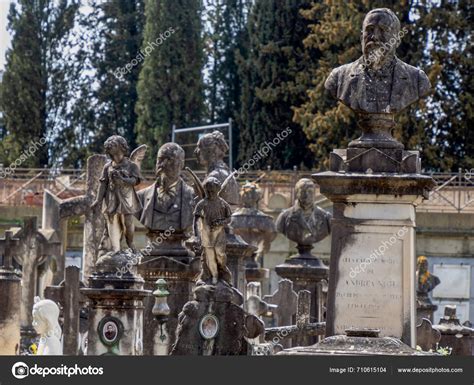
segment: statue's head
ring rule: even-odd
[[[216,131],[204,135],[198,140],[197,147],[195,153],[200,164],[207,166],[212,163],[216,161],[222,161],[225,155],[229,150],[228,144],[226,142],[223,133]]]
[[[427,256],[419,256],[417,259],[417,269],[419,272],[420,273],[425,273],[427,270],[428,272],[428,261],[426,257]]]
[[[213,177],[208,177],[204,182],[203,186],[207,196],[212,198],[217,196],[220,190],[221,186],[221,184],[217,178]]]
[[[174,179],[178,177],[180,173],[184,166],[185,158],[185,153],[182,147],[175,143],[169,142],[171,143],[166,143],[160,147],[157,156],[155,171],[157,176],[164,174],[166,177]]]
[[[47,299],[42,300],[41,301],[39,297],[35,297],[35,302],[32,310],[33,320],[33,326],[37,333],[41,335],[54,332],[59,326],[58,322],[58,318],[60,313],[59,308],[56,303],[51,300]]]
[[[242,186],[241,193],[241,199],[242,205],[246,208],[257,208],[259,200],[262,198],[262,192],[258,185],[259,184],[247,182]]]
[[[127,141],[122,136],[116,135],[111,136],[105,141],[104,146],[106,154],[113,160],[120,161],[123,157],[128,156],[130,151]]]
[[[315,197],[315,183],[311,180],[306,178],[302,178],[297,182],[295,187],[296,197],[300,206],[305,209],[313,206]]]
[[[364,19],[363,23],[361,41],[362,45],[362,49],[366,64],[370,67],[378,68],[388,58],[393,56],[400,43],[401,34],[400,33],[400,21],[393,11],[387,8],[377,8],[368,12]]]

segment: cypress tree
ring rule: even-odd
[[[67,78],[68,66],[63,50],[63,43],[67,38],[74,24],[74,18],[78,8],[78,2],[65,0],[59,1],[44,0],[32,2],[25,0],[21,0],[11,4],[8,17],[8,27],[12,37],[11,47],[6,53],[6,66],[1,89],[1,109],[4,115],[5,128],[0,146],[0,162],[7,165],[19,158],[27,149],[31,154],[22,158],[21,167],[39,167],[50,164],[49,152],[51,140],[60,125],[61,119],[67,109],[68,100],[68,91]],[[37,145],[41,141],[49,140],[49,144]],[[31,151],[31,143],[35,143],[36,151]]]
[[[300,11],[310,6],[310,1],[300,0],[278,0],[272,1],[256,0],[252,9],[248,23],[249,48],[247,53],[240,62],[241,75],[243,80],[241,101],[242,105],[239,116],[240,132],[239,162],[244,163],[256,153],[266,141],[271,141],[281,132],[287,128],[291,129],[291,134],[278,145],[257,167],[263,167],[266,163],[274,168],[290,168],[294,166],[302,166],[311,167],[313,157],[307,147],[307,140],[299,127],[292,121],[294,113],[291,106],[300,104],[304,97],[310,79],[305,68],[311,60],[317,60],[313,53],[305,50],[302,42],[307,33],[307,21],[301,16]]]
[[[138,82],[138,101],[136,107],[138,118],[136,126],[137,142],[149,144],[155,149],[165,142],[171,140],[171,128],[174,123],[178,127],[200,124],[204,114],[204,94],[202,74],[203,62],[202,9],[201,1],[191,0],[177,2],[173,0],[146,0],[145,5],[145,25],[142,51],[145,55]],[[149,150],[145,163],[146,167],[153,168],[156,154]]]

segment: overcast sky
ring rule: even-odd
[[[5,52],[10,42],[9,35],[7,31],[7,18],[9,7],[11,0],[0,0],[0,70],[4,70],[5,60]]]

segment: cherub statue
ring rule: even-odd
[[[212,284],[217,285],[219,278],[231,286],[231,273],[226,264],[227,260],[225,251],[226,247],[226,240],[225,225],[230,223],[232,213],[230,205],[220,196],[225,189],[228,182],[234,175],[234,173],[230,174],[222,184],[214,177],[208,177],[202,185],[196,175],[188,168],[185,169],[190,172],[194,179],[201,199],[197,204],[194,211],[194,219],[193,224],[194,234],[200,242],[203,248],[203,269],[198,280],[197,285],[206,284],[208,273],[210,274]]]
[[[36,355],[62,355],[63,353],[62,340],[61,342],[62,332],[58,320],[60,311],[56,303],[51,300],[46,299],[41,301],[40,297],[35,297],[35,303],[32,310],[33,320],[33,327],[40,336],[40,341]]]
[[[104,146],[106,154],[110,157],[110,161],[106,163],[103,169],[98,192],[96,199],[92,204],[92,209],[102,203],[102,211],[106,220],[106,227],[103,239],[101,243],[106,245],[105,248],[115,253],[121,250],[121,240],[124,237],[128,246],[133,251],[137,251],[133,242],[134,232],[133,216],[142,209],[134,187],[139,184],[142,179],[140,171],[141,162],[144,158],[147,146],[143,145],[134,150],[128,159],[129,147],[125,139],[121,136],[117,135],[113,135],[105,141]]]

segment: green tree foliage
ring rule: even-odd
[[[49,143],[37,146],[33,154],[22,158],[21,167],[38,167],[50,164],[49,151],[52,147],[50,140],[58,129],[61,118],[66,112],[68,99],[68,67],[62,45],[70,33],[74,25],[74,20],[78,7],[78,2],[63,0],[59,1],[45,0],[34,1],[20,0],[11,5],[8,17],[8,27],[12,37],[12,45],[6,56],[6,66],[1,89],[1,110],[3,111],[6,128],[2,133],[0,148],[0,163],[9,164],[20,158],[25,151],[30,151],[31,143],[39,143],[40,140],[49,139]]]
[[[303,0],[278,0],[272,1],[256,0],[252,8],[248,23],[249,46],[248,51],[240,62],[242,81],[242,106],[239,116],[240,134],[239,161],[244,162],[251,158],[267,140],[273,140],[279,133],[288,127],[293,131],[259,166],[271,165],[275,169],[312,165],[312,154],[307,148],[307,141],[300,127],[293,122],[293,112],[291,107],[302,103],[306,90],[310,84],[310,78],[306,68],[311,61],[318,60],[313,52],[304,49],[303,40],[308,33],[306,20],[299,13],[310,6],[311,2]]]
[[[473,167],[473,139],[469,129],[472,119],[472,80],[470,75],[472,62],[468,41],[471,35],[469,23],[472,6],[463,1],[434,3],[430,1],[354,1],[348,2],[327,0],[315,4],[302,14],[311,22],[311,31],[304,41],[306,49],[319,51],[323,57],[307,69],[313,79],[313,86],[308,90],[306,101],[295,109],[295,121],[301,125],[311,143],[310,147],[315,155],[317,168],[323,169],[327,167],[330,153],[334,148],[345,148],[349,141],[360,135],[353,112],[341,104],[336,102],[325,92],[324,83],[332,68],[351,62],[361,56],[360,32],[364,16],[371,8],[388,7],[394,11],[408,31],[396,53],[401,60],[423,69],[431,80],[434,90],[433,94],[419,103],[412,106],[398,116],[398,127],[393,135],[408,148],[421,151],[423,168],[428,169],[457,171],[458,167]]]
[[[250,0],[231,0],[223,2],[219,0],[206,0],[206,18],[208,27],[205,36],[205,44],[208,60],[207,67],[208,75],[206,91],[208,113],[210,123],[220,123],[225,122],[230,118],[234,118],[234,113],[240,109],[241,83],[237,60],[238,54],[245,50],[246,38],[246,23],[251,4]]]
[[[136,105],[136,112],[138,116],[136,127],[137,142],[149,144],[153,150],[171,139],[171,128],[173,124],[179,127],[200,124],[204,114],[204,91],[202,75],[204,60],[203,53],[202,8],[201,1],[193,0],[182,1],[168,0],[146,0],[145,5],[145,15],[146,19],[142,49],[146,54],[139,77],[138,86],[138,101]],[[145,166],[150,168],[154,166],[156,153],[148,151]]]
[[[88,7],[77,16],[78,29],[68,45],[76,47],[74,59],[71,63],[75,70],[75,77],[70,79],[70,85],[74,88],[76,97],[62,128],[56,139],[58,146],[58,152],[55,157],[62,159],[62,164],[68,166],[83,166],[88,155],[103,151],[103,144],[107,137],[116,134],[124,136],[132,148],[136,144],[134,131],[137,118],[135,111],[138,76],[143,59],[140,50],[142,41],[144,21],[144,5],[142,1],[111,0],[107,2],[94,0],[87,2]]]

